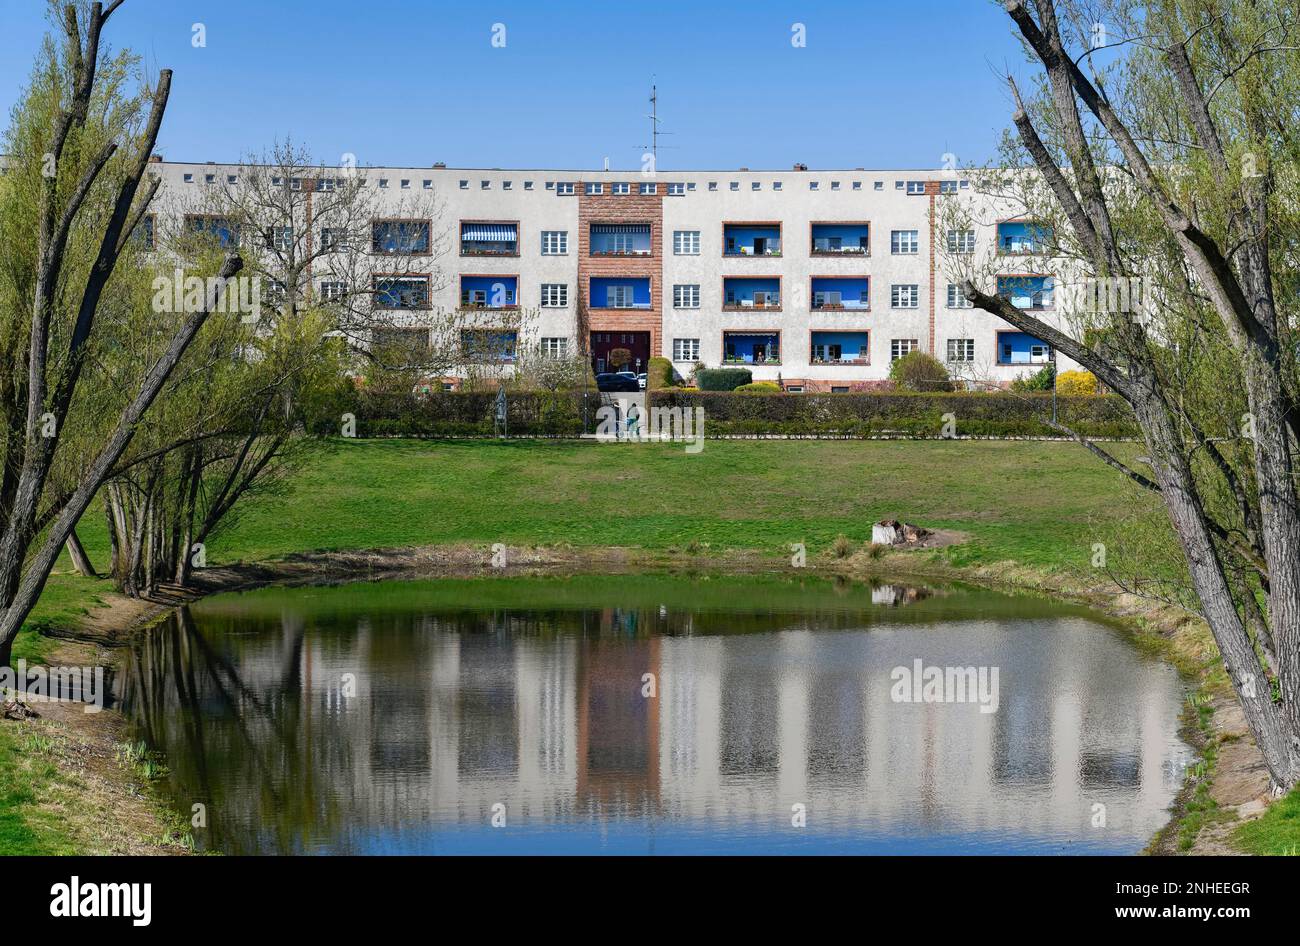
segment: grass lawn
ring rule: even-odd
[[[945,553],[954,566],[1009,560],[1047,569],[1087,565],[1092,544],[1134,487],[1072,443],[961,441],[711,441],[696,455],[686,454],[681,445],[615,445],[565,441],[339,441],[323,442],[281,495],[268,496],[245,508],[237,525],[212,541],[209,562],[268,559],[302,551],[455,543],[596,546],[624,545],[656,550],[702,545],[714,549],[752,549],[786,557],[790,543],[805,542],[811,554],[830,545],[839,534],[868,542],[872,522],[892,515],[924,525],[968,531],[973,541]],[[103,561],[107,544],[98,515],[79,531],[94,561]]]
[[[1291,792],[1287,797],[1273,803],[1259,819],[1246,823],[1236,831],[1236,840],[1244,850],[1255,854],[1300,856],[1300,790]]]

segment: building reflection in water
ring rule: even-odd
[[[1138,654],[1119,634],[1083,616],[1026,607],[982,618],[986,593],[930,597],[917,590],[885,585],[845,602],[790,611],[667,607],[449,610],[335,614],[296,606],[285,592],[273,607],[223,606],[223,598],[184,612],[134,650],[122,697],[146,739],[166,752],[179,806],[202,800],[211,812],[211,844],[232,852],[435,850],[459,834],[481,835],[481,850],[493,850],[487,827],[499,804],[514,835],[654,837],[676,849],[703,849],[720,837],[737,845],[858,843],[867,850],[1137,850],[1163,821],[1189,753],[1177,734],[1182,689],[1173,669]],[[936,666],[997,666],[1000,670],[999,712],[984,715],[973,704],[901,704],[890,701],[890,670],[918,659]],[[789,817],[794,804],[806,805],[809,827],[793,835]],[[1092,826],[1097,803],[1107,806],[1105,828]]]

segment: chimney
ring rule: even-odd
[[[796,163],[792,166],[794,171],[807,171],[809,167],[805,164],[801,163]]]
[[[157,153],[153,153],[149,159],[150,163],[163,163],[163,156]]]
[[[437,169],[445,169],[447,166],[445,162],[438,161],[440,162],[435,162],[432,166],[432,168]]]

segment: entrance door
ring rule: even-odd
[[[643,372],[647,370],[650,353],[651,332],[592,331],[590,335],[590,345],[593,371],[597,373],[622,371]],[[625,356],[627,361],[621,361]]]

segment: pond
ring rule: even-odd
[[[263,590],[217,596],[176,612],[134,646],[118,679],[119,697],[140,738],[166,755],[168,793],[187,818],[198,812],[197,846],[232,853],[757,853],[1078,854],[1138,852],[1163,823],[1193,754],[1178,735],[1185,688],[1174,668],[1140,651],[1123,632],[1081,608],[967,587],[776,577],[663,576],[466,579]]]

